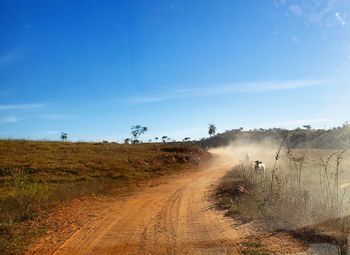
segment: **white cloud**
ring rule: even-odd
[[[40,108],[44,106],[43,104],[8,104],[4,105],[0,105],[0,110],[14,110],[25,109]]]
[[[303,13],[303,9],[298,5],[289,5],[288,9],[290,9],[288,10],[296,16],[301,16]]]
[[[171,91],[169,94],[161,95],[152,95],[140,96],[136,97],[134,96],[129,98],[128,101],[130,103],[148,103],[164,101],[180,98],[206,97],[215,96],[220,96],[233,94],[246,93],[258,93],[276,91],[299,89],[314,86],[319,86],[325,84],[325,82],[318,81],[312,80],[296,80],[294,81],[277,81],[255,82],[237,83],[222,85],[215,85],[207,87],[184,88]]]
[[[345,20],[341,14],[337,12],[336,11],[335,16],[336,18],[342,26],[345,26],[346,24]]]

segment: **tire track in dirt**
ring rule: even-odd
[[[192,172],[185,175],[178,175],[167,183],[152,187],[145,188],[143,192],[132,196],[111,206],[104,217],[92,221],[78,230],[57,249],[52,251],[49,247],[41,248],[51,244],[39,243],[37,247],[27,253],[29,254],[53,254],[57,255],[68,254],[199,254],[212,254],[216,255],[227,254],[238,254],[233,246],[245,235],[244,231],[232,228],[233,221],[223,217],[221,213],[212,209],[208,197],[211,187],[231,166],[221,166],[214,158],[212,163],[203,167],[200,171]]]

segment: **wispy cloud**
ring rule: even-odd
[[[293,43],[298,44],[302,41],[298,38],[300,37],[294,36],[292,36],[292,39]]]
[[[290,12],[297,16],[301,16],[303,13],[303,9],[298,5],[292,4],[294,5],[290,5],[288,8]]]
[[[171,100],[172,99],[177,98],[180,96],[178,95],[156,95],[152,96],[133,96],[128,98],[128,102],[137,103],[149,103],[163,101]]]
[[[331,55],[336,55],[334,51],[339,51],[339,53],[343,55],[343,60],[348,60],[350,55],[346,48],[349,43],[349,38],[348,21],[350,10],[350,1],[346,0],[315,0],[299,1],[285,0],[283,1],[275,0],[275,5],[277,10],[282,12],[289,19],[294,19],[301,23],[302,27],[310,29],[312,27],[318,29],[322,29],[315,38],[322,43],[327,42],[323,47],[324,54]],[[304,29],[298,29],[293,32],[299,37],[292,37],[292,41],[297,44],[308,39],[308,36],[303,35],[302,30]],[[338,67],[335,68],[337,72],[343,72],[339,64]],[[334,36],[336,32],[338,35]],[[338,61],[340,64],[341,60]]]
[[[74,116],[70,114],[64,113],[49,113],[45,114],[37,114],[31,115],[28,117],[32,117],[45,118],[51,120],[61,120],[73,118]]]
[[[35,118],[50,120],[63,120],[73,118],[74,116],[70,114],[62,113],[49,113],[45,114],[32,114],[24,115],[22,114],[18,116],[13,115],[1,118],[0,117],[0,122],[5,123],[15,123],[17,122],[29,120]]]
[[[277,82],[275,81],[257,82],[235,83],[231,84],[210,86],[206,87],[184,88],[171,91],[169,94],[157,95],[133,96],[128,99],[128,103],[148,103],[164,101],[181,98],[205,97],[226,95],[242,93],[259,93],[264,92],[286,90],[299,89],[313,86],[317,86],[325,84],[325,82],[318,81],[312,80],[297,80],[293,81],[285,81]]]
[[[0,103],[0,110],[14,110],[27,109],[40,108],[44,106],[43,104],[5,104],[1,105]]]
[[[342,26],[345,26],[346,24],[344,17],[339,13],[337,12],[336,11],[335,16],[336,18]]]
[[[278,7],[286,8],[290,14],[291,13],[295,16],[303,19],[311,24],[317,25],[325,27],[331,27],[337,25],[346,26],[346,16],[340,12],[346,13],[350,10],[350,6],[349,1],[327,0],[322,1],[318,0],[309,0],[302,3],[301,4],[289,3],[291,1],[281,0],[275,0],[275,5]]]
[[[1,119],[1,122],[6,123],[14,123],[19,121],[18,117],[14,116],[7,116],[9,117],[5,117]]]

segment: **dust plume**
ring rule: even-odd
[[[243,139],[237,140],[227,146],[211,149],[210,152],[217,157],[218,164],[229,165],[232,169],[227,179],[223,178],[223,182],[231,181],[231,185],[245,183],[246,187],[253,195],[247,198],[248,201],[240,201],[240,206],[250,214],[255,214],[259,216],[277,217],[287,222],[289,227],[297,227],[322,223],[328,220],[341,218],[350,214],[350,153],[345,150],[317,149],[305,147],[290,149],[280,140],[267,138],[259,142]],[[254,172],[254,160],[262,161],[267,166],[263,177],[257,176]]]

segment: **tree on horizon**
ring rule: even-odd
[[[133,144],[139,143],[139,139],[138,141],[139,136],[146,132],[147,130],[148,132],[148,128],[146,127],[144,127],[140,125],[136,125],[131,127],[132,141]]]
[[[211,138],[214,134],[215,136],[216,130],[216,126],[213,124],[209,124],[208,133],[210,136]]]
[[[61,133],[60,137],[61,141],[66,141],[68,138],[68,134],[64,132],[61,132]]]

